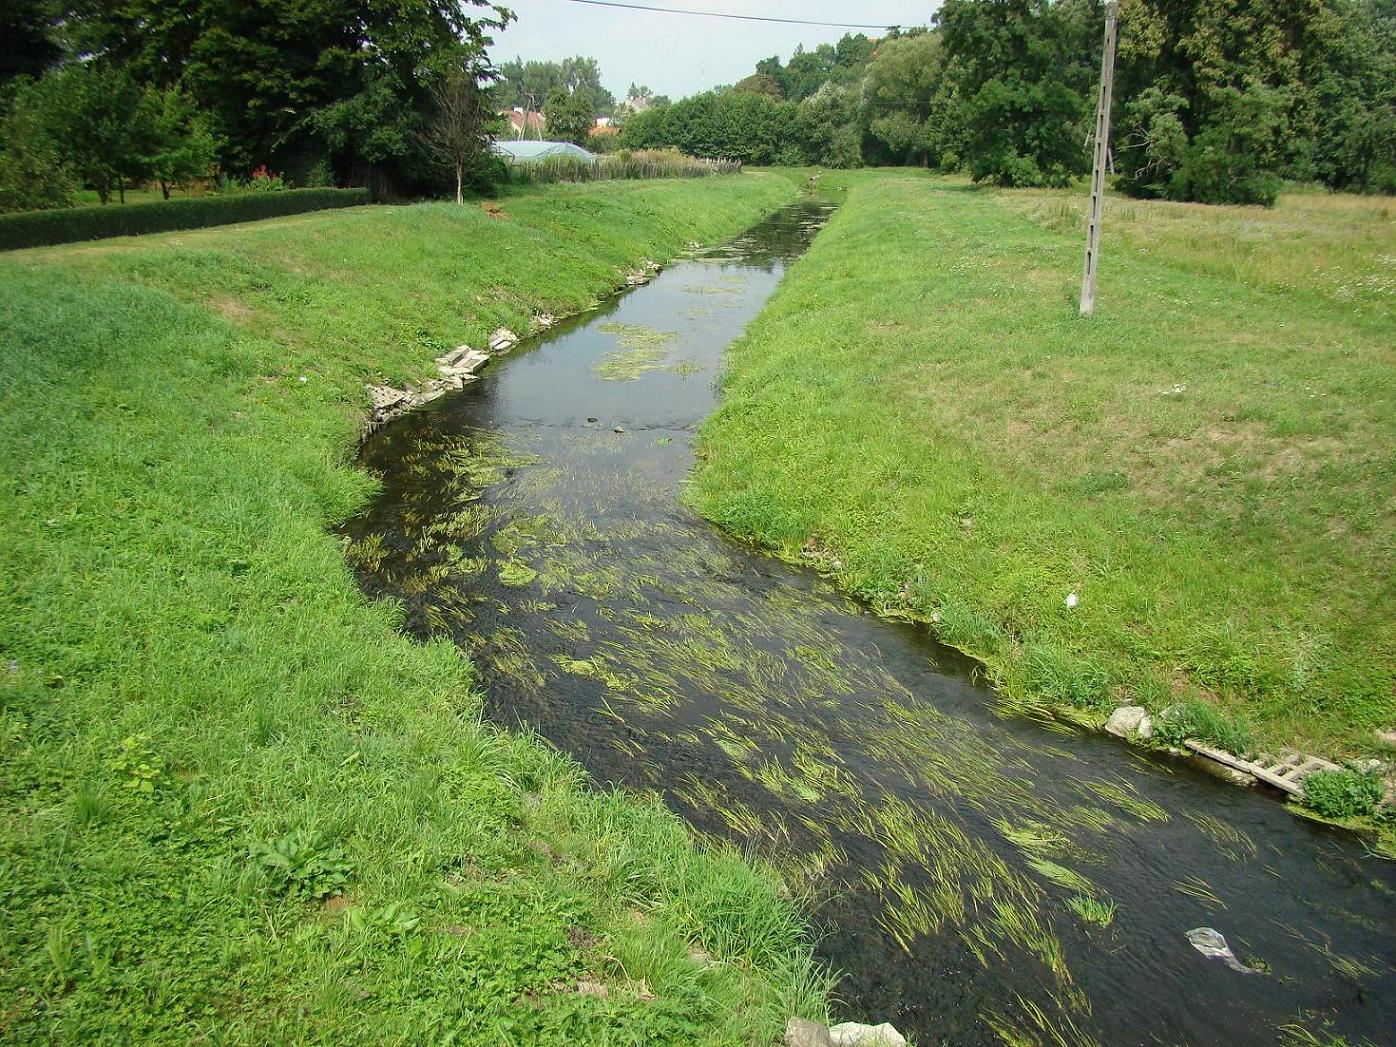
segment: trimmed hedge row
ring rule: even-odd
[[[94,206],[0,215],[0,251],[110,237],[205,227],[370,203],[370,192],[366,189],[300,189],[294,190],[217,195],[122,205]]]

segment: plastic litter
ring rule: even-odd
[[[1221,933],[1211,927],[1200,927],[1186,932],[1187,939],[1200,953],[1210,959],[1219,959],[1235,972],[1246,974],[1259,973],[1256,969],[1241,963],[1229,946]]]

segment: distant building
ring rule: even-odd
[[[544,133],[546,124],[543,114],[537,111],[526,111],[522,108],[516,106],[511,111],[501,114],[507,118],[509,125],[507,136],[516,139],[526,138],[541,139]]]

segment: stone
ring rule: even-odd
[[[494,353],[505,353],[519,341],[518,336],[508,329],[500,327],[491,334],[488,344],[490,351]]]
[[[1391,730],[1379,731],[1375,732],[1378,740],[1392,746],[1396,746],[1396,729]]]
[[[367,386],[371,407],[376,411],[388,410],[406,401],[408,397],[406,391],[387,386]]]
[[[1125,738],[1133,737],[1148,738],[1152,733],[1152,724],[1147,710],[1140,706],[1127,705],[1116,708],[1105,724],[1106,732],[1118,737]]]
[[[784,1041],[785,1047],[833,1047],[833,1041],[827,1028],[821,1023],[801,1018],[791,1018],[787,1024]]]
[[[834,1047],[906,1047],[907,1041],[889,1022],[875,1026],[846,1021],[829,1029],[830,1038]]]
[[[473,377],[489,360],[490,355],[463,345],[452,352],[436,359],[438,370],[443,374],[449,376]]]

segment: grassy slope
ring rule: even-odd
[[[577,309],[619,283],[625,265],[736,231],[791,194],[791,180],[749,175],[736,179],[556,187],[507,196],[502,219],[446,205],[337,211],[221,229],[28,252],[0,258],[0,501],[3,580],[0,633],[0,1040],[279,1042],[770,1042],[791,1011],[823,1006],[798,918],[773,877],[725,853],[698,850],[677,821],[647,801],[590,791],[573,766],[533,742],[480,725],[468,666],[454,647],[401,639],[394,606],[363,601],[327,528],[369,494],[371,479],[348,468],[368,377],[423,378],[438,351],[504,323],[521,329],[533,311]],[[606,997],[575,989],[589,979],[608,986]]]
[[[1262,739],[1332,752],[1371,750],[1374,729],[1396,727],[1396,541],[1396,312],[1389,266],[1396,251],[1396,209],[1388,200],[1287,196],[1276,211],[1111,202],[1098,314],[1091,322],[1075,315],[1081,248],[1079,204],[1066,193],[993,193],[903,172],[850,175],[847,202],[732,353],[723,409],[708,423],[692,498],[704,512],[738,533],[821,563],[885,609],[935,621],[942,638],[985,659],[1012,702],[1049,701],[1103,710],[1130,696],[1157,708],[1187,696],[1214,702],[1249,719]]]

